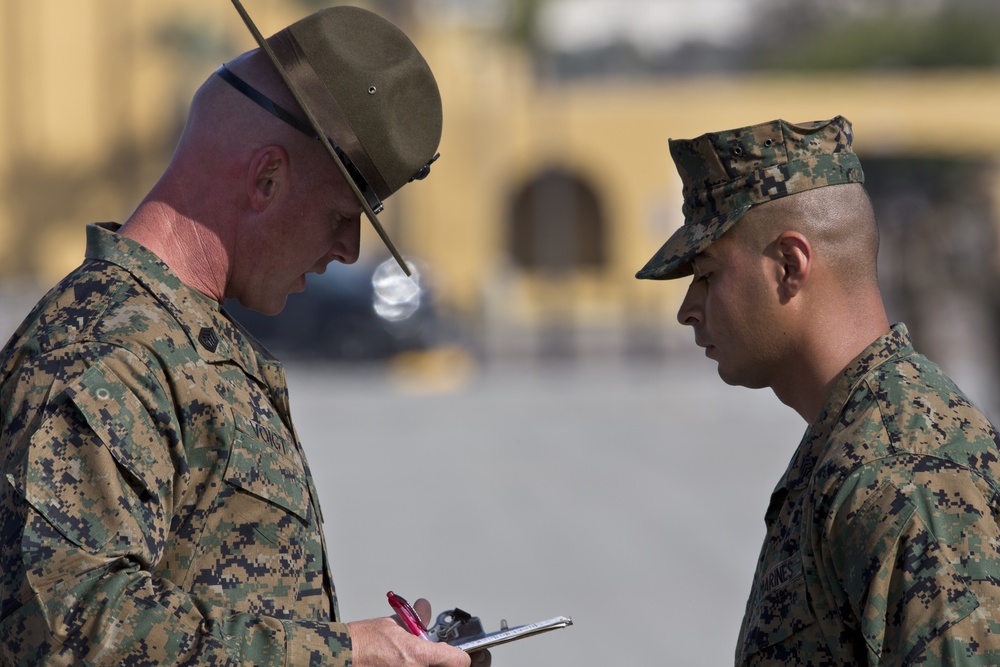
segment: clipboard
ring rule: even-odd
[[[488,648],[557,629],[564,628],[572,625],[572,618],[564,616],[558,616],[553,618],[525,625],[508,628],[469,639],[460,643],[451,644],[468,653]]]

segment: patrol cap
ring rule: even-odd
[[[847,183],[864,183],[864,177],[860,162],[851,148],[853,136],[851,123],[845,117],[838,116],[830,120],[794,124],[781,120],[725,131],[707,133],[691,140],[669,140],[669,149],[682,181],[684,223],[635,276],[640,279],[668,280],[692,275],[691,261],[734,225],[752,206],[814,188]]]
[[[239,0],[232,1],[260,47],[270,59],[307,118],[313,134],[322,141],[384,243],[408,276],[409,269],[375,216],[382,210],[382,201],[409,182],[426,177],[436,157],[442,131],[442,109],[440,93],[429,66],[409,38],[395,25],[374,13],[357,7],[340,6],[319,10],[264,40]],[[225,79],[236,78],[219,68]]]

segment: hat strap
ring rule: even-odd
[[[342,150],[348,154],[353,162],[381,199],[387,198],[392,192],[367,151],[351,127],[341,107],[309,62],[297,41],[287,28],[268,40],[275,55],[284,67],[286,72],[299,90],[311,101],[316,102],[310,106],[326,134],[337,139]]]
[[[245,82],[231,71],[224,64],[216,69],[215,74],[224,80],[259,106],[272,115],[309,137],[316,138],[313,128]]]
[[[314,133],[313,128],[245,82],[232,72],[223,64],[217,69],[215,73],[259,106],[269,113],[310,138],[321,140],[321,137]],[[372,188],[351,160],[338,144],[329,137],[325,137],[341,160],[348,173],[369,205],[376,214],[383,210],[383,204]]]

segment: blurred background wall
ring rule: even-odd
[[[441,323],[427,343],[456,345],[474,360],[530,358],[581,362],[591,358],[660,359],[691,338],[673,319],[686,282],[654,283],[631,277],[681,221],[679,182],[667,152],[667,140],[769,120],[807,121],[843,114],[854,122],[856,141],[883,229],[882,280],[893,319],[908,322],[920,348],[943,364],[996,416],[997,226],[1000,213],[1000,5],[990,0],[477,0],[386,0],[365,5],[397,21],[413,36],[438,77],[446,108],[442,155],[429,179],[409,187],[389,201],[383,220],[405,253],[419,262]],[[124,2],[119,0],[1,0],[0,13],[0,270],[5,304],[0,334],[6,337],[38,292],[80,262],[87,221],[124,219],[159,175],[180,132],[192,92],[217,65],[254,45],[230,3],[225,1]],[[247,0],[246,6],[266,35],[327,2]],[[360,272],[385,258],[379,242],[367,231]]]

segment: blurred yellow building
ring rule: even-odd
[[[633,274],[681,222],[679,183],[667,153],[667,140],[779,118],[797,122],[845,115],[853,121],[860,156],[968,159],[984,165],[993,221],[1000,219],[1000,75],[997,71],[733,76],[572,83],[540,82],[525,54],[485,30],[421,15],[421,22],[405,26],[435,70],[444,99],[445,123],[440,160],[427,180],[410,186],[389,201],[383,219],[405,254],[420,259],[443,306],[477,323],[487,344],[516,345],[517,333],[546,327],[589,332],[596,347],[625,345],[630,335],[668,336],[685,281],[662,284],[633,280]],[[0,53],[0,188],[0,276],[7,280],[30,272],[49,283],[79,263],[85,222],[125,218],[162,171],[178,135],[191,94],[216,65],[255,45],[227,0],[172,0],[168,2],[123,2],[119,0],[5,0],[0,7],[3,37]],[[309,11],[316,3],[244,2],[263,33],[270,34]],[[383,253],[376,237],[368,235],[364,251],[373,257]]]

